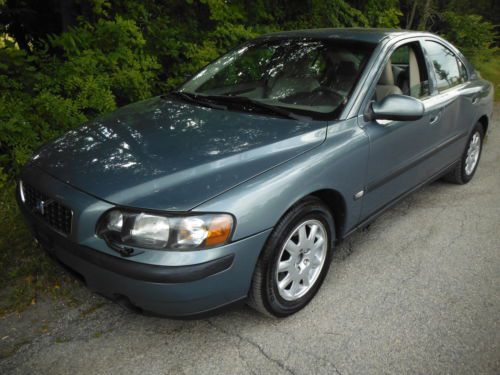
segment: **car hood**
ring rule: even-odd
[[[163,98],[157,97],[126,106],[110,114],[82,126],[49,143],[36,153],[31,162],[49,174],[83,191],[114,204],[143,208],[169,210],[188,210],[250,178],[292,158],[320,144],[326,136],[326,123],[318,121],[302,121],[207,108]]]

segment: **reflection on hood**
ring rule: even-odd
[[[33,158],[32,162],[55,177],[98,197],[117,204],[147,208],[178,210],[186,210],[322,142],[326,134],[324,122],[305,122],[236,112],[211,109],[157,97],[127,106],[70,132],[42,148]]]

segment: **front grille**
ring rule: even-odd
[[[35,188],[23,182],[21,183],[22,197],[25,204],[33,213],[42,219],[53,228],[66,235],[69,235],[71,231],[72,213],[71,209],[54,200]]]

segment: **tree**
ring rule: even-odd
[[[395,28],[399,27],[400,23],[399,19],[403,14],[400,9],[398,0],[368,0],[364,7],[364,13],[368,20],[369,25],[373,27],[380,27]]]
[[[475,15],[465,15],[449,11],[443,13],[442,22],[440,26],[441,34],[447,39],[456,45],[464,54],[469,60],[475,63],[479,63],[487,60],[499,49],[494,46],[496,36],[493,25],[489,22],[485,21],[481,16]]]

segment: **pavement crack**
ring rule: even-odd
[[[264,350],[260,344],[249,338],[241,335],[236,332],[232,332],[216,324],[212,320],[206,319],[207,323],[215,329],[227,335],[237,337],[241,341],[245,342],[249,344],[258,350],[264,358],[265,358],[269,361],[288,373],[294,375],[296,375],[296,373],[281,361],[272,357]]]
[[[334,373],[338,375],[342,375],[342,374],[338,369],[334,363],[323,357],[318,355],[315,353],[308,350],[303,347],[300,347],[300,350],[304,353],[311,356],[312,357],[329,365],[333,369]],[[282,334],[286,336],[291,336],[294,342],[296,342],[301,341],[294,336],[295,335],[290,334],[290,332],[281,330],[282,329],[278,329],[278,331]],[[327,335],[341,336],[341,334],[335,332],[327,331],[323,333]],[[289,353],[289,357],[290,355],[292,353]]]
[[[309,351],[305,351],[305,352],[317,360],[325,362],[332,367],[335,372],[335,374],[339,375],[343,375],[342,374],[338,369],[335,364],[328,360],[323,357],[317,355]]]

